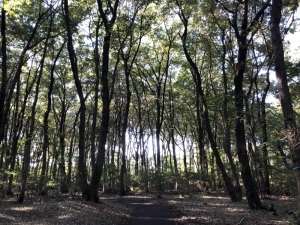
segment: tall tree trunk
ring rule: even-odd
[[[132,85],[133,83],[133,89],[137,98],[138,108],[137,106],[138,120],[138,126],[139,134],[138,145],[140,146],[141,158],[141,167],[143,174],[142,173],[144,188],[144,189],[147,193],[149,191],[148,186],[148,176],[147,171],[146,152],[144,141],[144,131],[142,121],[142,104],[141,97],[138,90],[136,83],[136,82],[131,75]]]
[[[288,144],[291,153],[293,165],[297,183],[298,191],[298,196],[300,196],[300,132],[297,126],[295,117],[295,113],[293,108],[292,101],[288,85],[287,76],[284,59],[284,53],[282,40],[282,36],[280,30],[280,24],[282,13],[282,0],[272,0],[271,15],[271,24],[270,29],[271,33],[271,37],[273,48],[275,70],[277,81],[277,85],[283,114],[284,122]],[[297,0],[295,3],[295,7],[299,6],[298,5]]]
[[[223,77],[224,95],[224,100],[222,110],[223,126],[224,130],[223,145],[224,150],[229,160],[233,178],[234,178],[234,185],[236,189],[239,198],[242,199],[242,190],[240,184],[236,166],[235,165],[232,154],[231,145],[231,133],[230,129],[231,129],[230,123],[230,119],[228,111],[228,104],[229,100],[228,91],[228,79],[226,69],[226,58],[227,50],[225,40],[225,29],[222,29],[222,35],[221,37],[223,50],[222,53],[222,73]]]
[[[60,158],[59,162],[60,178],[60,188],[62,193],[68,193],[69,191],[69,187],[68,187],[66,170],[65,165],[65,157],[66,143],[65,139],[66,139],[66,132],[65,128],[66,118],[67,109],[66,102],[66,90],[64,86],[63,95],[61,98],[62,102],[61,103],[61,111],[59,121],[59,146]]]
[[[244,101],[243,80],[244,74],[246,67],[247,49],[246,36],[242,36],[239,41],[238,60],[237,71],[235,75],[234,82],[235,90],[234,88],[235,97],[234,99],[236,112],[235,116],[236,120],[235,130],[236,138],[236,142],[237,152],[240,164],[241,169],[241,173],[244,186],[246,193],[246,197],[250,208],[262,208],[262,206],[257,190],[255,183],[252,176],[251,169],[249,164],[249,160],[247,152],[245,132],[244,119]],[[247,17],[247,9],[245,9],[245,17]],[[244,26],[248,26],[245,23]]]
[[[263,191],[265,194],[269,194],[271,193],[270,186],[269,170],[268,159],[268,153],[267,144],[268,140],[267,127],[267,119],[266,121],[267,116],[265,103],[267,94],[270,86],[269,75],[269,70],[267,73],[266,82],[266,86],[264,89],[264,91],[261,102],[261,112],[262,140],[263,145],[262,150],[263,158],[262,156],[263,166],[263,178],[264,176],[263,185]]]
[[[128,62],[128,58],[124,60],[125,69],[126,89],[126,96],[125,111],[123,116],[123,120],[121,126],[121,147],[122,151],[120,177],[119,182],[120,180],[120,187],[119,194],[122,196],[126,194],[125,189],[124,178],[126,171],[126,135],[128,120],[129,111],[131,98],[131,94],[129,80],[130,73],[127,62]]]
[[[67,33],[67,47],[71,64],[71,67],[74,79],[77,92],[80,102],[80,114],[79,119],[80,117],[79,126],[79,145],[78,143],[79,153],[78,166],[80,185],[82,193],[82,198],[86,200],[90,200],[90,187],[87,181],[87,171],[85,159],[85,136],[86,120],[85,122],[86,116],[86,105],[81,82],[79,76],[77,59],[73,43],[72,31],[68,0],[63,0],[63,7],[66,27]]]
[[[176,190],[177,188],[177,182],[178,170],[178,166],[176,154],[176,150],[175,135],[175,113],[174,100],[174,96],[172,83],[171,76],[169,79],[170,90],[169,93],[169,99],[170,103],[169,103],[170,121],[170,135],[172,146],[172,151],[174,167],[174,171],[176,179]]]
[[[261,99],[260,98],[261,93],[258,92],[259,88],[256,81],[256,94],[257,102],[259,109],[257,113],[259,122],[261,125],[262,135],[261,139],[262,147],[262,154],[261,161],[262,165],[262,170],[260,175],[261,179],[261,185],[260,183],[262,193],[265,194],[269,194],[271,193],[270,188],[270,184],[268,158],[268,148],[267,150],[268,144],[267,123],[266,102],[266,98],[269,90],[270,84],[269,75],[269,71],[270,67],[269,67],[266,74],[266,78],[265,82],[266,86],[264,87]],[[268,57],[271,59],[272,56]]]
[[[94,57],[95,71],[96,77],[94,91],[94,101],[93,116],[92,120],[91,137],[90,136],[91,144],[91,163],[92,169],[95,165],[95,161],[96,161],[95,157],[96,147],[96,129],[97,125],[98,109],[99,94],[100,74],[100,64],[99,45],[99,35],[100,23],[100,19],[97,23],[96,28],[96,36],[94,52]]]
[[[69,147],[68,158],[68,169],[67,180],[69,187],[71,186],[72,172],[73,159],[74,143],[76,143],[76,124],[77,124],[80,112],[77,112],[73,123],[72,130],[71,139]]]
[[[252,175],[247,152],[244,119],[244,94],[243,83],[246,66],[248,47],[249,44],[248,35],[251,34],[251,39],[257,31],[256,26],[263,15],[271,0],[267,0],[259,10],[255,11],[254,15],[250,17],[249,12],[249,0],[239,1],[235,4],[233,10],[229,9],[217,0],[215,1],[222,6],[231,16],[229,20],[235,34],[238,44],[238,52],[236,68],[234,80],[234,92],[235,114],[235,124],[236,144],[237,152],[240,164],[242,178],[246,194],[247,201],[250,208],[262,208],[262,205]],[[250,22],[249,18],[253,18]]]
[[[105,34],[103,42],[102,63],[102,74],[101,78],[102,90],[102,112],[100,128],[99,140],[98,153],[96,159],[95,165],[93,171],[91,182],[91,197],[92,201],[98,202],[99,200],[98,190],[101,176],[102,174],[103,166],[105,162],[105,147],[109,130],[109,123],[110,115],[109,117],[110,103],[110,98],[108,78],[109,72],[109,59],[111,36],[112,28],[115,22],[117,15],[117,11],[119,3],[119,0],[116,0],[113,6],[111,5],[111,1],[108,1],[108,7],[111,11],[110,20],[108,20],[108,16],[106,12],[104,12],[103,5],[103,0],[97,0],[98,8],[100,14],[104,24],[105,28]]]
[[[24,153],[23,160],[22,175],[21,188],[17,201],[18,203],[22,204],[24,200],[27,181],[29,173],[30,163],[30,157],[31,151],[32,141],[34,137],[35,122],[36,108],[38,100],[39,95],[39,91],[41,78],[43,74],[44,63],[47,52],[49,37],[50,32],[49,30],[45,43],[45,45],[42,57],[40,64],[40,70],[38,74],[37,75],[36,88],[35,86],[34,98],[31,109],[31,114],[28,122],[29,127],[26,128],[26,136]]]
[[[14,193],[12,191],[13,181],[13,177],[14,179],[13,173],[15,170],[16,159],[17,155],[18,145],[19,140],[23,126],[24,113],[26,105],[28,94],[25,94],[24,103],[19,113],[20,90],[20,82],[17,82],[17,88],[15,102],[15,111],[13,115],[13,119],[14,121],[12,124],[13,128],[12,129],[12,143],[10,157],[10,169],[11,175],[10,173],[8,185],[6,193],[9,195]]]
[[[43,117],[43,133],[42,154],[42,163],[40,179],[39,184],[39,193],[40,195],[44,194],[44,189],[46,184],[46,180],[47,160],[47,151],[49,147],[49,115],[51,110],[52,100],[52,94],[54,83],[54,74],[56,63],[58,59],[60,54],[65,46],[65,42],[64,42],[56,56],[52,65],[51,66],[50,77],[50,81],[47,96],[47,105],[46,110]]]
[[[217,148],[217,145],[215,141],[210,121],[206,99],[203,91],[202,86],[201,74],[197,66],[191,57],[187,48],[186,41],[187,43],[188,20],[185,16],[184,12],[181,10],[180,14],[182,22],[184,26],[184,31],[181,37],[185,56],[191,68],[191,72],[193,77],[196,89],[196,93],[198,93],[203,105],[202,114],[202,118],[205,123],[206,130],[210,144],[216,160],[216,162],[221,173],[229,195],[232,201],[238,201],[239,197],[225,169],[225,167],[221,159],[220,154]],[[177,6],[181,7],[179,2],[177,0]]]
[[[131,99],[130,78],[132,78],[131,74],[133,63],[134,63],[141,44],[142,34],[139,38],[137,44],[137,48],[133,54],[132,58],[129,63],[130,55],[135,41],[131,32],[133,28],[132,27],[139,9],[138,6],[133,13],[133,15],[130,21],[129,27],[129,31],[126,35],[122,42],[119,36],[121,56],[124,63],[125,81],[126,87],[125,109],[121,119],[122,120],[121,127],[121,140],[122,156],[120,176],[120,188],[119,193],[121,196],[126,194],[125,189],[124,182],[124,178],[126,171],[126,136],[128,124],[128,119]],[[135,173],[138,174],[138,150],[136,150],[135,161],[136,161],[135,166]],[[127,39],[129,39],[129,46],[127,51],[125,52],[124,48],[126,43]]]
[[[7,52],[6,47],[7,43],[6,34],[6,11],[3,7],[5,6],[2,6],[1,13],[1,56],[2,60],[1,64],[2,70],[1,84],[0,91],[0,147],[2,141],[4,137],[5,125],[6,127],[4,116],[5,102],[7,87]]]

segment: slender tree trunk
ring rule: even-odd
[[[91,182],[92,200],[98,202],[99,198],[98,193],[98,189],[100,180],[102,173],[103,167],[105,160],[105,147],[108,133],[109,129],[109,114],[110,102],[108,82],[108,68],[109,58],[110,38],[110,34],[107,33],[104,39],[103,54],[102,77],[101,76],[102,88],[102,118],[100,128],[100,135],[99,140],[98,153],[95,164]]]
[[[149,191],[148,186],[148,176],[147,172],[146,151],[144,141],[144,131],[142,123],[142,103],[140,95],[135,81],[131,75],[131,78],[133,86],[134,91],[137,98],[138,105],[137,112],[138,113],[139,137],[138,143],[140,147],[141,155],[141,167],[143,174],[142,172],[143,179],[144,189],[147,193]]]
[[[262,171],[261,178],[262,176],[261,184],[262,192],[265,194],[269,194],[271,193],[270,188],[270,180],[269,176],[270,176],[269,172],[268,157],[268,152],[267,145],[268,147],[267,141],[268,143],[267,124],[266,103],[266,99],[268,91],[270,86],[269,75],[269,69],[268,69],[266,77],[266,85],[264,88],[261,100],[260,101],[259,93],[255,94],[257,95],[257,102],[259,107],[258,116],[259,121],[261,125],[262,133],[262,137],[261,141],[263,146],[262,147]],[[258,87],[255,88],[258,90]]]
[[[49,146],[49,115],[51,110],[52,100],[52,94],[54,83],[54,74],[56,63],[58,59],[60,54],[62,51],[65,44],[66,43],[64,43],[57,54],[54,60],[53,65],[51,65],[50,77],[50,81],[47,96],[47,105],[46,110],[43,117],[43,134],[42,155],[42,163],[40,179],[39,184],[39,193],[40,195],[44,194],[44,190],[46,183],[47,160],[47,153]]]
[[[242,178],[244,185],[246,193],[246,197],[250,208],[262,208],[262,206],[257,190],[255,183],[252,176],[251,169],[249,164],[249,160],[247,152],[245,132],[244,119],[244,102],[243,81],[244,73],[246,68],[247,48],[246,38],[245,36],[239,40],[238,60],[237,71],[235,75],[234,82],[235,90],[234,88],[235,97],[234,101],[235,101],[236,116],[235,114],[236,122],[235,130],[236,138],[236,142],[237,152],[240,164]]]
[[[271,10],[271,24],[270,29],[271,33],[271,37],[273,48],[275,70],[277,81],[277,85],[283,114],[284,122],[288,144],[291,154],[297,183],[299,199],[300,199],[300,134],[299,127],[297,127],[294,110],[287,80],[287,74],[285,66],[284,57],[284,52],[281,32],[280,31],[280,24],[282,13],[282,0],[273,0]],[[297,7],[299,3],[295,2],[295,7]]]
[[[26,136],[24,153],[23,160],[22,176],[21,177],[22,179],[21,184],[21,188],[17,201],[18,203],[22,204],[24,200],[27,181],[29,173],[30,165],[30,157],[31,151],[32,141],[34,137],[35,119],[37,102],[38,102],[39,91],[40,83],[43,72],[45,58],[47,53],[47,49],[48,45],[49,35],[48,35],[46,40],[44,49],[43,54],[40,65],[40,70],[37,76],[38,76],[36,83],[35,93],[34,94],[34,98],[31,109],[31,114],[28,122],[29,122],[27,129]]]
[[[101,78],[102,90],[102,112],[100,128],[99,141],[98,152],[95,165],[93,171],[91,182],[91,197],[92,201],[98,202],[99,200],[98,190],[101,176],[102,174],[103,166],[105,162],[105,147],[109,130],[109,123],[110,115],[109,117],[110,105],[110,98],[108,78],[109,72],[109,59],[111,36],[112,28],[114,24],[116,19],[119,2],[120,1],[116,0],[113,6],[112,6],[110,1],[107,2],[111,11],[111,18],[109,21],[106,11],[105,13],[103,7],[103,3],[101,0],[97,0],[98,5],[98,9],[104,24],[105,28],[105,34],[103,42],[102,63],[102,74]]]
[[[230,119],[228,113],[228,101],[229,103],[228,94],[228,79],[226,69],[226,58],[227,50],[225,40],[225,31],[223,28],[221,37],[222,41],[222,45],[223,49],[222,54],[222,73],[223,77],[224,93],[224,100],[222,110],[223,126],[224,130],[223,145],[224,150],[229,160],[233,178],[234,178],[234,185],[236,189],[238,196],[239,199],[242,199],[242,190],[240,184],[236,166],[235,165],[232,154],[231,146],[231,142]]]
[[[196,93],[198,93],[203,105],[202,108],[202,118],[205,124],[206,130],[210,144],[216,160],[218,167],[221,172],[223,179],[230,197],[232,201],[238,201],[239,197],[225,169],[225,167],[221,159],[220,154],[217,148],[217,145],[214,138],[210,121],[210,117],[209,117],[207,105],[206,98],[203,91],[202,86],[201,74],[197,66],[191,57],[187,48],[187,47],[186,43],[187,39],[188,19],[185,16],[184,12],[182,10],[181,13],[181,19],[183,23],[184,27],[184,31],[182,36],[181,37],[182,40],[184,53],[187,60],[191,67],[191,71],[194,81],[196,89]],[[177,3],[180,8],[180,5],[178,1],[177,2]]]
[[[251,38],[253,37],[256,31],[257,31],[255,27],[263,15],[266,9],[269,5],[270,0],[267,0],[263,6],[250,18],[249,11],[249,0],[239,1],[234,5],[234,9],[230,10],[222,5],[219,0],[215,1],[222,6],[228,13],[230,12],[232,16],[229,20],[232,27],[234,31],[238,44],[238,52],[236,68],[234,80],[234,92],[235,114],[235,124],[236,144],[237,152],[240,164],[242,178],[244,186],[246,193],[246,197],[250,208],[263,208],[252,175],[247,152],[245,132],[244,117],[244,97],[243,82],[244,76],[246,69],[247,55],[249,42],[248,35],[251,34]],[[248,20],[253,17],[252,21]]]
[[[13,181],[13,177],[14,179],[13,173],[15,169],[16,160],[18,147],[18,143],[23,126],[24,112],[26,104],[23,104],[23,108],[21,109],[20,113],[18,113],[19,109],[20,89],[20,84],[18,81],[17,86],[16,96],[15,103],[15,111],[13,115],[13,119],[14,121],[12,124],[13,128],[12,129],[12,142],[10,160],[10,169],[11,175],[10,173],[9,179],[8,186],[6,191],[8,195],[13,194],[12,189]],[[27,99],[26,94],[25,97],[24,103],[25,103]]]
[[[67,179],[69,187],[71,186],[72,171],[73,159],[74,143],[76,143],[76,124],[77,124],[80,112],[77,112],[76,114],[72,128],[71,140],[70,142],[68,156],[68,170]]]
[[[68,187],[66,170],[65,163],[65,159],[66,141],[65,143],[66,135],[65,131],[66,115],[67,111],[66,100],[66,91],[65,87],[64,87],[61,105],[61,112],[59,122],[59,143],[60,157],[59,164],[60,174],[60,178],[61,192],[64,193],[68,193],[69,191],[69,187]]]
[[[69,10],[69,5],[68,0],[63,0],[63,7],[67,33],[67,45],[71,67],[79,99],[80,99],[80,114],[79,119],[80,117],[79,126],[79,145],[78,143],[79,153],[78,166],[80,185],[82,193],[82,198],[86,200],[91,200],[90,187],[87,181],[87,171],[85,159],[85,136],[86,120],[85,122],[86,116],[86,105],[81,82],[79,76],[77,59],[75,51],[73,44],[71,21]]]
[[[124,112],[122,125],[121,132],[121,138],[122,158],[121,162],[120,181],[120,187],[119,194],[122,196],[126,194],[124,182],[124,178],[126,171],[126,135],[128,120],[129,111],[131,99],[131,94],[129,80],[130,72],[128,68],[127,69],[128,65],[127,63],[128,59],[125,59],[124,62],[125,66],[126,92],[126,97],[125,112]]]
[[[0,92],[0,147],[2,141],[4,137],[5,125],[6,127],[4,116],[5,103],[7,86],[7,52],[6,47],[7,43],[6,34],[6,10],[5,10],[2,5],[1,14],[1,57],[2,61],[1,64],[2,70],[2,74]]]
[[[130,107],[131,99],[130,78],[132,78],[131,73],[132,67],[135,60],[140,47],[142,36],[141,34],[138,40],[137,47],[137,48],[133,54],[132,58],[129,63],[130,55],[131,50],[132,52],[132,46],[134,45],[134,41],[133,36],[128,33],[127,33],[125,38],[121,41],[120,42],[121,54],[124,64],[125,79],[126,87],[126,96],[125,109],[124,113],[122,117],[121,132],[122,159],[122,162],[120,174],[120,188],[119,193],[121,196],[126,194],[125,189],[124,182],[124,178],[126,171],[126,136],[128,124],[129,111]],[[131,19],[128,30],[129,29],[131,29],[136,17],[136,15],[138,12],[138,8],[136,8]],[[138,150],[136,150],[135,161],[135,172],[137,175],[138,171]],[[124,52],[124,46],[128,37],[129,39],[129,47],[127,51],[128,52]],[[121,38],[118,39],[121,40]]]
[[[173,90],[171,78],[170,76],[169,80],[169,84],[171,89],[169,92],[169,97],[170,105],[169,103],[170,121],[170,135],[172,146],[172,151],[174,167],[174,171],[176,178],[177,179],[178,173],[178,166],[176,154],[176,150],[175,135],[175,114]],[[176,190],[177,188],[177,181],[176,179]],[[170,153],[171,155],[171,152]]]
[[[91,136],[90,141],[91,139],[91,161],[92,169],[95,165],[95,161],[96,143],[96,129],[97,125],[98,109],[99,94],[100,74],[100,65],[99,46],[99,37],[100,21],[97,22],[96,31],[96,36],[94,54],[95,72],[96,76],[95,85],[94,101],[93,116],[92,121]]]
[[[266,121],[267,115],[266,111],[265,102],[266,96],[268,91],[266,90],[263,96],[261,104],[261,115],[262,135],[262,141],[263,145],[262,150],[263,158],[262,156],[263,166],[263,178],[264,176],[263,185],[263,191],[265,194],[269,194],[271,193],[270,186],[269,169],[268,158],[268,153],[267,144],[268,140],[267,127],[267,119]],[[266,89],[269,87],[270,83],[268,82]]]

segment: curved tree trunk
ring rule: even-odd
[[[49,146],[49,115],[51,110],[52,100],[52,94],[54,83],[54,72],[57,60],[58,60],[59,56],[63,49],[65,45],[65,41],[64,43],[61,47],[55,58],[52,67],[51,65],[50,77],[50,81],[47,96],[47,105],[46,110],[43,117],[43,134],[42,155],[42,163],[40,179],[39,184],[39,195],[45,194],[44,193],[44,189],[46,184],[46,180],[47,160],[47,153]]]
[[[87,181],[87,172],[85,158],[85,136],[86,120],[85,122],[86,116],[86,105],[81,82],[79,76],[77,59],[73,43],[72,31],[68,0],[63,0],[63,7],[67,33],[67,45],[71,67],[79,99],[80,99],[80,114],[79,119],[80,117],[79,126],[79,146],[78,144],[79,152],[78,166],[80,185],[82,193],[82,197],[86,200],[90,200],[90,189],[89,185]]]
[[[271,17],[271,24],[270,29],[271,33],[271,37],[273,48],[275,70],[277,81],[277,85],[283,114],[284,122],[288,144],[291,153],[297,184],[298,190],[298,194],[300,197],[300,132],[297,126],[295,117],[295,113],[293,108],[292,101],[289,89],[287,80],[287,76],[284,59],[284,53],[282,40],[282,36],[280,30],[280,24],[282,12],[282,0],[272,0]],[[297,0],[295,3],[295,7],[299,6],[298,5]]]
[[[239,1],[234,5],[234,9],[230,10],[222,5],[219,0],[216,0],[227,12],[233,14],[230,20],[230,24],[234,30],[235,34],[238,44],[238,51],[235,76],[234,79],[234,92],[235,114],[235,126],[236,144],[237,152],[240,164],[242,178],[246,194],[247,201],[250,208],[262,208],[262,204],[259,197],[255,182],[252,176],[251,169],[249,164],[249,160],[247,152],[245,132],[244,117],[244,89],[243,84],[244,76],[246,69],[247,56],[248,48],[248,35],[250,34],[253,36],[257,30],[255,27],[269,5],[270,0],[269,0],[250,18],[249,11],[250,13],[249,6],[250,0]],[[252,21],[249,20],[253,17]]]
[[[105,147],[109,130],[109,123],[110,115],[109,117],[110,103],[110,98],[108,78],[109,72],[109,59],[111,36],[111,32],[117,16],[117,11],[119,3],[119,0],[115,1],[114,5],[111,5],[111,1],[107,2],[111,15],[110,20],[108,20],[108,16],[106,12],[104,12],[103,5],[103,0],[97,0],[98,8],[100,14],[104,24],[105,28],[105,34],[103,42],[102,63],[102,72],[101,76],[102,92],[102,112],[100,128],[99,140],[98,153],[96,159],[95,165],[93,171],[91,182],[91,197],[92,201],[98,202],[99,200],[98,190],[101,176],[102,174],[103,167],[105,160]]]
[[[40,64],[40,70],[38,74],[37,75],[36,88],[35,86],[34,98],[31,109],[31,114],[29,119],[28,120],[28,126],[30,126],[26,128],[26,136],[24,153],[23,160],[22,174],[21,179],[22,179],[21,184],[21,188],[17,201],[18,203],[22,204],[24,200],[27,181],[29,173],[31,153],[31,148],[34,135],[35,123],[36,108],[38,100],[39,94],[39,90],[41,79],[43,72],[45,59],[47,52],[48,44],[51,28],[51,26],[50,26],[47,37],[45,43],[43,54]],[[34,80],[36,79],[35,77]]]
[[[188,20],[185,16],[184,12],[182,10],[181,13],[181,19],[184,26],[184,32],[182,36],[181,37],[183,45],[184,54],[185,54],[187,60],[191,67],[191,72],[193,76],[194,81],[196,88],[196,93],[198,93],[200,98],[203,105],[202,113],[202,117],[205,124],[206,130],[210,144],[216,160],[216,162],[221,173],[226,187],[230,197],[232,201],[236,201],[240,200],[239,196],[227,173],[224,165],[221,159],[219,151],[218,151],[216,142],[213,134],[209,116],[206,98],[203,91],[202,86],[201,74],[198,68],[198,67],[192,59],[187,48],[186,44],[188,24]],[[180,5],[178,1],[177,2],[177,3],[180,8]]]

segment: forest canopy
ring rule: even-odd
[[[233,201],[238,201],[245,194],[250,208],[262,208],[259,194],[277,193],[295,195],[300,191],[300,144],[299,124],[300,102],[299,59],[288,54],[290,50],[286,37],[299,29],[298,1],[266,0],[249,1],[197,0],[186,1],[178,0],[155,1],[151,0],[78,1],[60,0],[1,0],[0,154],[0,190],[7,195],[18,194],[18,202],[23,203],[26,190],[36,190],[40,196],[54,189],[63,193],[79,191],[85,200],[99,201],[99,191],[117,193],[124,195],[131,191],[147,191],[224,189]]]

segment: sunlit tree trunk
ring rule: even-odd
[[[275,71],[276,75],[278,91],[283,114],[284,122],[288,144],[291,153],[293,165],[297,183],[298,190],[298,194],[300,197],[300,132],[297,126],[295,118],[295,113],[293,107],[287,79],[287,74],[284,59],[284,52],[281,32],[280,31],[280,24],[282,13],[282,0],[272,0],[271,15],[271,26],[270,24],[271,37],[273,48]],[[297,1],[295,3],[295,7],[299,7]]]

